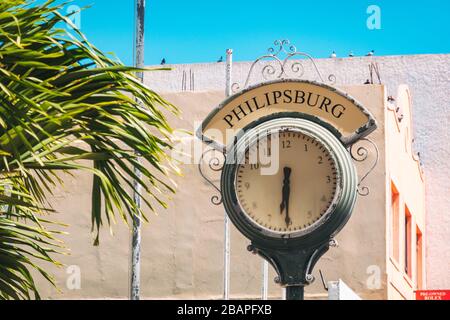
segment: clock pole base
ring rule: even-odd
[[[286,288],[286,300],[304,300],[304,286],[289,286],[287,287]]]
[[[314,243],[302,248],[293,248],[279,249],[271,248],[258,244],[252,243],[247,249],[253,253],[257,254],[269,262],[274,268],[278,275],[275,280],[275,282],[286,288],[286,300],[304,300],[304,287],[308,285],[314,281],[312,271],[316,263],[324,253],[328,251],[330,244],[330,237],[325,240],[314,244]]]

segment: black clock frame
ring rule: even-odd
[[[226,161],[222,172],[221,183],[222,196],[224,205],[230,219],[240,232],[251,241],[248,250],[266,259],[274,268],[278,275],[276,282],[287,288],[287,299],[303,299],[303,288],[314,280],[312,273],[313,267],[330,246],[335,244],[334,236],[342,229],[350,217],[356,200],[357,180],[356,170],[348,152],[332,131],[317,123],[316,119],[304,119],[301,114],[281,113],[255,122],[244,129],[234,143],[228,148]],[[307,233],[296,237],[270,235],[248,219],[237,198],[236,193],[235,179],[238,166],[238,160],[250,145],[258,140],[261,130],[265,135],[269,132],[286,130],[299,131],[318,140],[326,146],[334,158],[339,176],[338,183],[337,198],[330,206],[330,210],[319,220],[319,224],[314,229]],[[250,141],[247,147],[244,141]]]

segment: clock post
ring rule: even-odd
[[[314,282],[313,268],[321,257],[332,247],[338,246],[335,237],[345,225],[351,216],[360,185],[353,161],[352,146],[376,129],[376,121],[367,109],[350,96],[336,88],[325,83],[312,58],[308,55],[298,52],[287,40],[274,42],[280,49],[270,49],[269,54],[257,59],[251,68],[244,89],[240,90],[238,85],[233,86],[240,91],[228,98],[206,118],[197,132],[197,136],[211,146],[213,150],[222,153],[223,164],[216,157],[209,161],[210,169],[221,172],[220,187],[216,185],[205,175],[200,162],[199,167],[201,175],[221,194],[212,198],[213,204],[223,204],[230,220],[251,243],[247,250],[264,258],[278,272],[275,282],[286,288],[286,300],[304,300],[304,287]],[[320,81],[308,81],[287,77],[289,59],[298,56],[304,56],[312,62]],[[262,69],[263,75],[275,75],[276,79],[251,86],[247,85],[254,65],[263,58],[271,58],[280,63],[280,73],[276,72],[272,63]],[[301,70],[299,61],[291,64],[291,71]],[[287,53],[285,60],[280,60],[279,53]]]
[[[292,286],[286,288],[286,300],[303,300],[304,298],[304,286]]]
[[[269,262],[274,268],[277,271],[278,275],[275,279],[276,283],[286,288],[286,300],[304,300],[304,288],[313,282],[312,270],[315,263],[319,260],[321,256],[327,252],[330,246],[335,246],[336,241],[332,240],[327,245],[326,243],[313,247],[297,250],[278,251],[276,252],[266,248],[265,249],[261,248],[257,249],[254,245],[249,245],[248,250],[255,254],[258,254]]]

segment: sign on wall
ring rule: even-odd
[[[450,290],[418,290],[420,291],[416,291],[416,300],[450,300]]]
[[[348,95],[333,87],[320,83],[295,79],[271,81],[251,87],[230,97],[217,107],[203,123],[200,134],[204,140],[213,142],[218,146],[223,147],[231,143],[237,134],[250,124],[261,119],[266,119],[281,113],[287,113],[311,120],[325,127],[334,133],[344,145],[348,145],[369,134],[376,128],[376,122],[363,106]]]

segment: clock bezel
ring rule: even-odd
[[[275,134],[280,134],[284,132],[300,133],[320,143],[327,151],[332,158],[336,169],[336,187],[332,201],[320,218],[310,225],[303,229],[291,231],[276,231],[265,227],[256,222],[246,211],[238,196],[237,199],[238,203],[241,208],[241,210],[244,214],[243,218],[248,220],[248,222],[254,224],[256,228],[261,228],[262,233],[268,236],[282,238],[286,237],[295,238],[309,233],[316,229],[321,223],[321,219],[326,219],[332,209],[332,204],[336,202],[341,195],[342,189],[340,186],[341,175],[338,169],[337,160],[333,152],[328,145],[324,141],[308,132],[297,127],[291,127],[287,128],[273,128],[266,132],[264,132],[262,137],[260,136],[256,138],[256,140],[249,142],[244,152],[237,161],[238,165],[235,171],[234,185],[235,191],[238,187],[237,183],[239,168],[241,162],[250,148],[251,148],[262,139]]]
[[[343,227],[350,217],[356,199],[357,179],[356,170],[346,149],[333,133],[316,123],[306,119],[291,117],[285,117],[281,114],[278,118],[271,118],[267,120],[249,125],[229,149],[222,173],[221,183],[224,206],[231,220],[241,233],[255,243],[263,243],[272,246],[279,246],[283,248],[290,246],[307,245],[333,236]],[[334,198],[327,210],[314,224],[304,229],[286,233],[280,233],[263,227],[253,221],[242,207],[237,196],[236,183],[236,177],[239,165],[238,159],[245,157],[246,150],[262,136],[286,130],[300,132],[317,140],[326,148],[335,162],[338,180]]]

